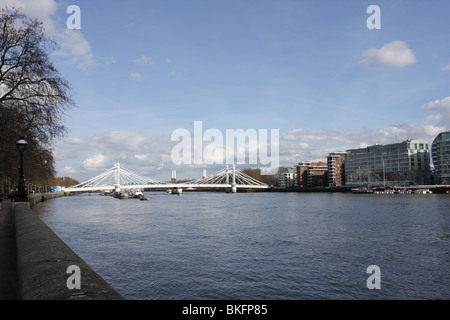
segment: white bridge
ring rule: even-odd
[[[237,188],[254,189],[268,189],[269,186],[247,175],[236,169],[234,164],[231,168],[227,167],[207,177],[200,179],[179,183],[158,181],[147,177],[141,176],[122,167],[117,162],[113,167],[101,174],[80,184],[70,187],[64,189],[64,192],[90,192],[95,191],[110,192],[114,192],[118,193],[122,190],[145,189],[170,190],[175,190],[179,193],[184,189],[199,189],[220,188],[231,191],[233,193],[237,192]]]

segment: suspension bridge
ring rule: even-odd
[[[177,183],[175,182],[163,182],[137,174],[120,166],[120,163],[115,163],[114,167],[91,179],[71,187],[65,188],[63,192],[91,192],[95,191],[120,193],[126,190],[174,190],[175,193],[181,194],[182,190],[222,188],[235,194],[239,188],[248,189],[268,189],[269,186],[255,179],[236,169],[235,165],[227,166],[223,169],[217,172],[199,179]]]

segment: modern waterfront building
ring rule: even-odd
[[[431,175],[430,166],[430,151],[427,143],[411,140],[409,139],[403,142],[385,145],[375,145],[364,148],[347,150],[345,162],[345,179],[346,185],[354,186],[371,185],[369,186],[416,185],[429,184]]]
[[[433,164],[438,181],[436,181],[440,184],[450,184],[450,131],[446,131],[439,134],[433,141],[431,151]]]
[[[297,168],[298,186],[303,187],[310,187],[327,186],[327,176],[328,166],[326,162],[314,162],[308,161],[306,162],[301,162],[297,164]]]
[[[346,152],[333,152],[328,155],[327,160],[327,165],[328,169],[327,176],[327,180],[328,186],[341,186],[345,185],[345,162]]]
[[[297,174],[297,170],[295,168],[287,167],[280,167],[277,176],[279,183],[280,188],[289,188],[296,187],[298,186],[297,182],[298,182]]]

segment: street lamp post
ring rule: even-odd
[[[28,200],[28,196],[27,192],[25,188],[25,182],[23,168],[23,154],[27,147],[28,143],[24,138],[25,137],[19,137],[21,138],[17,141],[16,145],[20,153],[19,179],[18,190],[15,196],[15,201],[18,202],[27,202]]]

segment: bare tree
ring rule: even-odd
[[[49,52],[56,49],[56,44],[46,35],[42,23],[37,20],[33,20],[23,14],[17,8],[9,9],[5,8],[0,11],[0,178],[10,176],[11,163],[16,163],[16,157],[15,142],[21,134],[28,140],[36,145],[26,152],[33,157],[32,164],[38,176],[52,176],[54,172],[53,165],[53,158],[49,149],[56,138],[64,136],[66,129],[62,122],[68,110],[74,106],[70,84],[62,77],[49,58]],[[40,169],[46,169],[48,174],[44,174]],[[34,172],[32,167],[29,172]]]
[[[2,9],[0,16],[0,103],[9,108],[14,108],[17,115],[16,121],[20,122],[24,127],[33,131],[40,140],[45,143],[50,142],[54,138],[63,135],[66,128],[60,123],[65,111],[73,105],[70,84],[62,78],[58,71],[51,62],[47,51],[56,48],[55,44],[45,33],[42,23],[37,20],[32,20],[23,14],[17,9]]]

